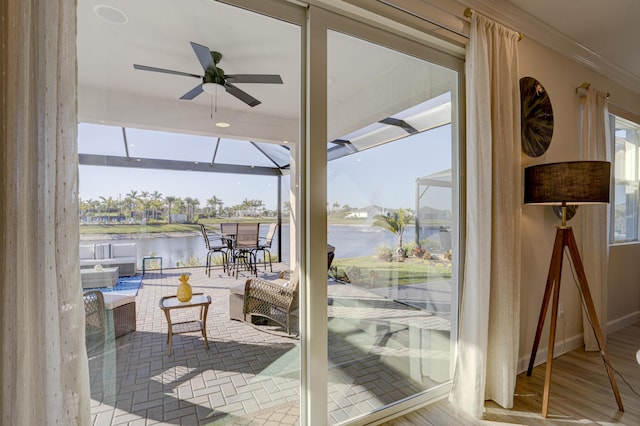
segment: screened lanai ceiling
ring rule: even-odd
[[[212,0],[84,0],[78,3],[78,62],[79,142],[80,164],[252,174],[281,175],[289,170],[290,148],[300,142],[301,74],[300,27]],[[337,33],[330,33],[328,67],[329,140],[327,146],[329,160],[448,123],[451,119],[451,94],[444,89],[452,86],[449,75],[435,66],[397,52]],[[227,74],[264,74],[281,76],[282,84],[232,83],[261,102],[252,108],[219,86],[214,95],[204,91],[191,100],[179,99],[203,82],[194,76],[203,75],[203,67],[192,47],[191,41],[223,54],[217,65]],[[403,87],[404,75],[425,73],[425,88]],[[373,86],[379,95],[363,104],[354,103]],[[134,64],[179,72],[175,74],[134,69]],[[229,128],[216,127],[219,122],[229,123]]]

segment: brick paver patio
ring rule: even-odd
[[[163,274],[154,271],[145,275],[136,299],[136,331],[107,343],[104,354],[90,360],[93,425],[197,424],[238,424],[299,425],[300,374],[299,367],[299,339],[285,335],[278,327],[249,324],[229,319],[229,287],[244,285],[245,277],[234,278],[215,270],[209,279],[201,268],[167,269]],[[330,422],[334,424],[374,410],[447,380],[449,368],[449,322],[401,303],[397,303],[350,285],[329,281],[329,402]],[[162,296],[175,294],[181,272],[191,273],[190,282],[194,291],[210,295],[212,299],[207,318],[207,333],[210,348],[207,352],[199,332],[173,336],[173,356],[167,356],[167,323],[158,304]],[[173,321],[193,318],[198,312],[184,309],[172,312]],[[259,274],[273,280],[283,265],[274,265],[274,273]]]

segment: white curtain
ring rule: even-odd
[[[2,181],[0,220],[0,256],[2,260],[0,300],[1,323],[0,334],[2,396],[0,400],[0,423],[7,425],[90,425],[88,362],[84,346],[84,316],[77,251],[79,242],[76,122],[76,4],[74,0],[4,0],[0,8],[1,86],[2,148],[0,152],[0,174]]]
[[[581,229],[580,250],[589,287],[603,335],[606,337],[607,314],[606,310],[607,300],[607,285],[609,252],[608,237],[609,239],[607,216],[608,205],[585,205],[580,207]],[[590,87],[586,91],[586,96],[582,97],[581,102],[582,113],[581,118],[581,142],[582,160],[603,160],[610,161],[610,137],[607,100],[607,94]],[[590,324],[583,311],[583,322],[585,349],[592,351],[599,350],[598,344]]]
[[[452,402],[476,417],[482,417],[485,399],[492,399],[505,408],[512,408],[516,376],[519,338],[520,258],[521,177],[520,111],[517,45],[519,34],[475,13],[471,17],[470,39],[467,49],[466,75],[467,111],[467,156],[466,237],[464,275],[461,304],[459,338],[453,387],[450,396]]]

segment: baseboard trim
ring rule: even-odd
[[[607,325],[607,334],[613,333],[620,330],[624,328],[632,325],[640,321],[640,310],[635,312],[608,322]]]
[[[581,347],[584,345],[582,332],[561,341],[556,341],[554,347],[554,358]],[[548,351],[546,347],[543,349],[538,349],[534,363],[534,367],[545,363],[547,359]],[[525,356],[521,356],[518,361],[518,374],[527,371],[531,353],[529,353]]]
[[[566,353],[584,346],[584,341],[582,332],[561,341],[556,341],[554,348],[554,358]],[[607,325],[607,334],[610,334],[632,325],[640,321],[640,311],[635,312],[608,322]],[[537,351],[534,367],[540,365],[546,362],[548,352],[546,347]],[[530,353],[519,358],[518,363],[518,374],[526,371],[528,367],[530,357]]]

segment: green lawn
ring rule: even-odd
[[[343,259],[334,259],[332,266],[337,268],[337,275],[339,279],[345,273],[351,283],[368,288],[373,288],[422,283],[436,280],[451,279],[451,261],[438,259],[429,260],[414,258],[408,258],[401,262],[380,260],[373,256],[365,256]]]
[[[148,224],[144,225],[140,224],[82,224],[80,227],[80,234],[126,234],[149,233],[189,232],[200,232],[200,227],[196,224]]]

